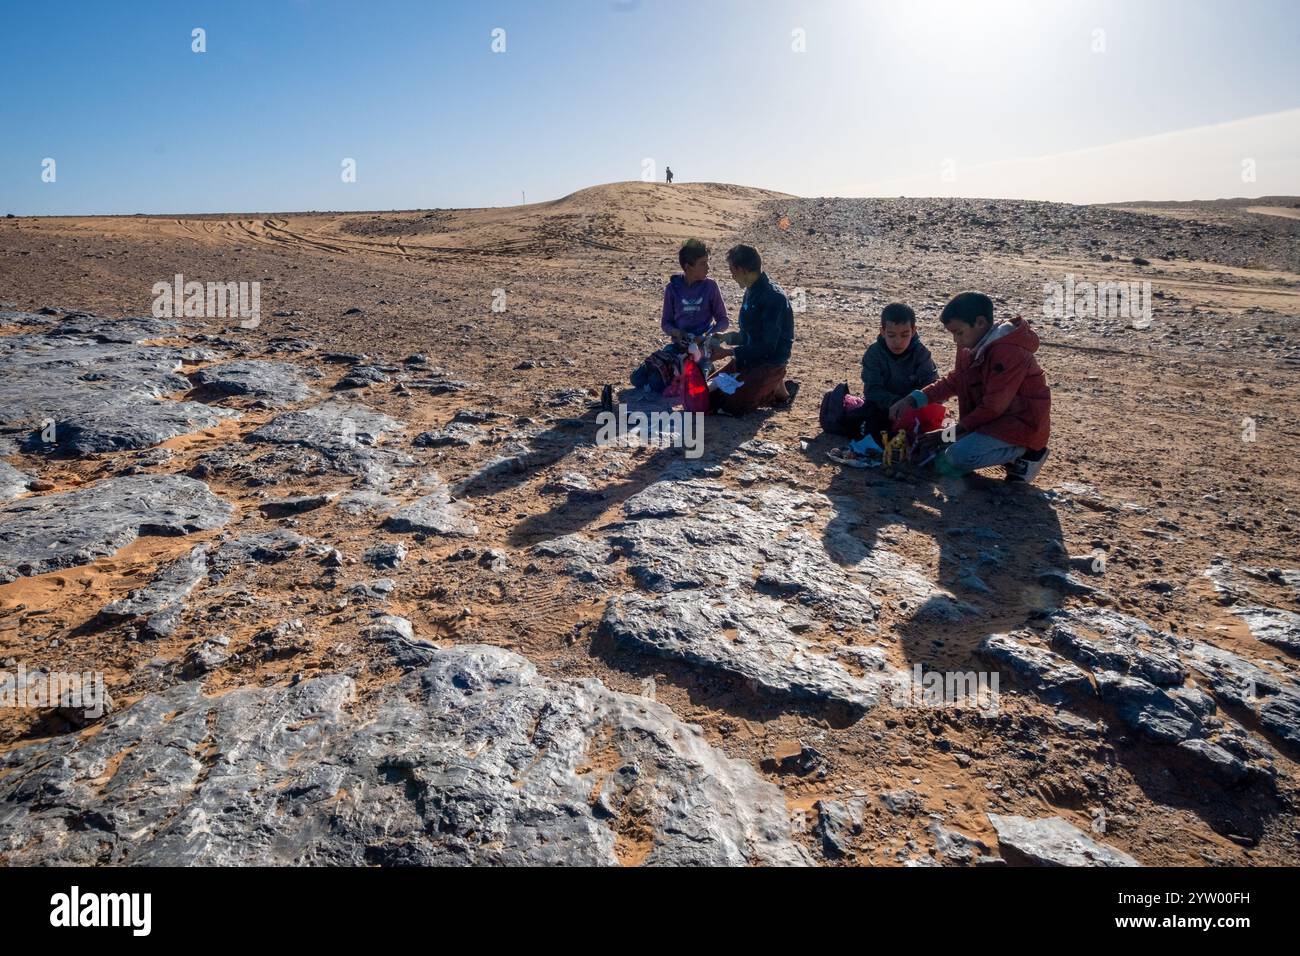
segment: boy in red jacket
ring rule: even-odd
[[[986,467],[1005,464],[1009,481],[1031,481],[1047,458],[1050,427],[1050,389],[1034,356],[1040,341],[1028,323],[1018,316],[1009,321],[994,321],[992,300],[979,292],[964,292],[951,299],[939,316],[957,346],[955,369],[946,376],[898,401],[890,410],[893,416],[956,396],[958,401],[957,439],[940,453],[935,462],[937,470],[944,475],[960,475]]]

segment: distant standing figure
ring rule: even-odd
[[[666,183],[671,184],[673,180],[673,173],[670,167],[666,167]]]

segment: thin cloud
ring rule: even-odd
[[[1300,194],[1300,108],[1296,109],[1148,136],[1083,149],[1041,156],[963,165],[959,157],[936,158],[932,171],[847,187],[849,196],[937,196],[1035,199],[1084,203],[1208,199]]]

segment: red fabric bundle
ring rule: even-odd
[[[682,406],[684,411],[691,413],[708,411],[710,406],[710,398],[708,388],[703,373],[697,363],[689,357],[683,361],[681,380]]]

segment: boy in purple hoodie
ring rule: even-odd
[[[672,276],[665,289],[661,322],[662,331],[672,339],[671,343],[653,354],[632,373],[631,382],[634,387],[661,393],[672,380],[677,360],[686,350],[686,336],[711,331],[717,333],[726,329],[729,323],[721,293],[717,283],[708,277],[708,249],[699,239],[689,239],[679,250],[678,256],[683,272]]]

